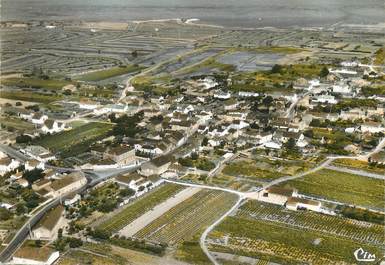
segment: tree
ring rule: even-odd
[[[207,146],[208,144],[209,139],[206,137],[204,137],[201,144],[203,146]]]
[[[39,248],[43,245],[42,244],[41,240],[37,239],[36,241],[35,239],[35,245],[38,249]]]
[[[127,188],[120,190],[119,195],[123,197],[130,197],[134,195],[135,194],[135,190],[134,190],[130,188]]]
[[[27,135],[22,135],[24,134],[17,136],[16,139],[16,143],[28,143],[32,141],[32,137],[31,137]]]
[[[271,105],[274,100],[271,96],[268,96],[264,98],[263,101],[262,101],[265,106],[271,106]]]
[[[18,205],[17,203],[16,209],[16,213],[19,215],[24,214],[26,212],[26,208],[24,203],[19,203]]]
[[[72,248],[77,248],[83,245],[83,244],[82,240],[77,238],[74,238],[70,237],[72,238],[67,238],[67,242],[69,243],[69,247]]]
[[[91,234],[94,238],[99,239],[106,240],[110,238],[111,237],[111,233],[105,230],[100,229],[96,229],[93,231],[91,231]]]
[[[272,67],[271,72],[272,73],[274,74],[275,73],[281,73],[282,70],[282,66],[278,64],[276,64]]]
[[[60,228],[58,230],[58,238],[61,239],[63,235],[63,230],[64,229]]]
[[[5,208],[0,207],[0,221],[5,221],[11,219],[12,215],[12,213],[8,210]]]
[[[28,171],[28,170],[23,173],[23,178],[24,178],[31,184],[37,180],[38,180],[44,177],[43,170],[38,168],[35,168],[35,169]]]
[[[319,75],[321,78],[325,78],[329,73],[329,71],[327,67],[325,65],[321,70]]]

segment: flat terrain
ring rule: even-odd
[[[74,155],[85,151],[89,148],[89,144],[101,138],[105,137],[108,132],[112,127],[112,125],[104,123],[91,122],[86,124],[67,131],[61,132],[57,134],[53,135],[47,135],[36,141],[36,144],[41,145],[56,153],[56,152],[60,152],[65,156]]]
[[[119,231],[134,220],[155,207],[155,206],[173,196],[183,189],[184,187],[177,185],[169,184],[165,184],[140,198],[134,201],[126,206],[118,213],[114,215],[98,226],[98,230],[99,229],[105,230],[113,233]]]
[[[195,194],[201,190],[198,188],[194,188],[190,187],[181,191],[172,197],[161,203],[157,205],[151,210],[147,212],[141,216],[119,231],[119,234],[127,237],[131,237],[139,231],[145,227],[153,221],[172,208],[180,203],[181,203]]]
[[[383,204],[384,190],[385,186],[384,181],[353,174],[324,169],[315,173],[310,174],[300,179],[290,181],[281,185],[286,186],[294,187],[298,189],[299,193],[310,195],[318,197],[337,201],[349,204],[374,208],[383,209]]]
[[[383,226],[374,226],[370,223],[354,222],[336,217],[327,216],[306,212],[294,212],[286,210],[282,207],[254,202],[248,202],[239,209],[236,215],[226,218],[211,234],[210,250],[260,258],[286,264],[310,263],[315,264],[341,264],[341,262],[356,263],[352,253],[361,246],[379,256],[382,251],[382,232]],[[362,233],[362,227],[369,228],[368,233]]]
[[[169,244],[173,244],[192,239],[193,236],[200,231],[202,232],[204,228],[212,223],[229,209],[230,209],[237,197],[234,195],[219,191],[203,190],[174,207],[134,235],[135,237],[148,239],[154,241],[161,242]]]

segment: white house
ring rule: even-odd
[[[65,124],[51,119],[48,119],[44,121],[44,124],[41,129],[44,133],[49,133],[51,134],[60,132],[64,130],[65,128]]]
[[[44,123],[48,118],[48,116],[41,113],[35,113],[32,117],[31,122],[34,124],[43,125]]]
[[[2,175],[15,169],[20,165],[19,161],[10,158],[6,156],[1,158],[0,159],[0,175]]]
[[[31,171],[32,170],[37,169],[35,168],[44,170],[45,169],[45,165],[44,162],[36,160],[37,159],[30,159],[25,162],[25,170]]]
[[[63,215],[64,211],[64,207],[60,204],[59,205],[52,209],[44,215],[44,216],[38,223],[32,231],[31,235],[33,239],[50,240],[54,240],[57,236],[59,228],[65,226],[65,221]]]
[[[240,91],[239,93],[238,91],[238,96],[241,97],[258,97],[259,95],[259,93],[253,92],[244,91]]]
[[[269,149],[273,149],[277,150],[282,148],[282,144],[277,142],[271,141],[267,142],[263,144],[264,147]]]
[[[93,110],[99,107],[99,103],[88,99],[81,99],[78,104],[79,104],[79,108],[82,109]]]
[[[75,194],[75,195],[69,198],[68,198],[64,201],[64,205],[67,206],[72,205],[77,202],[81,200],[81,195],[79,194]]]
[[[263,190],[258,193],[258,200],[270,203],[281,205],[284,206],[287,201],[290,197],[297,195],[297,191],[293,189],[282,188],[273,186],[273,187],[268,188]]]
[[[224,100],[225,99],[229,99],[231,98],[231,94],[228,92],[224,92],[220,90],[218,91],[216,91],[213,96],[215,98]]]
[[[304,210],[309,210],[317,212],[320,212],[321,210],[321,202],[313,200],[306,199],[297,197],[291,197],[287,199],[286,206],[287,209],[294,210],[294,211],[303,209]]]
[[[333,85],[332,88],[333,93],[346,94],[351,94],[352,92],[351,88],[347,85]]]
[[[335,98],[334,96],[330,95],[319,95],[315,97],[314,96],[313,102],[320,103],[326,103],[333,104],[337,104],[338,102]]]
[[[39,160],[37,161],[47,162],[51,160],[55,160],[56,158],[50,151],[45,148],[41,146],[35,145],[30,145],[25,148],[20,150],[23,153],[29,156],[34,159]]]
[[[143,176],[159,175],[167,171],[167,170],[171,163],[171,158],[168,156],[161,156],[141,165],[140,174],[145,175]]]
[[[385,132],[385,127],[383,127],[381,123],[377,122],[366,122],[360,126],[361,132],[364,133],[374,133]]]

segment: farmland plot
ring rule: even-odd
[[[384,181],[377,179],[370,178],[358,175],[329,170],[324,169],[308,175],[303,178],[287,182],[284,186],[291,186],[298,189],[300,193],[314,196],[322,198],[334,200],[345,203],[378,209],[383,209],[383,202],[385,186]]]
[[[325,215],[307,211],[292,211],[280,206],[252,201],[247,201],[239,210],[237,214],[243,218],[262,220],[269,222],[273,222],[290,225],[299,229],[307,229],[347,238],[365,243],[376,244],[380,245],[384,243],[383,233],[384,229],[384,225],[375,224],[334,216]]]
[[[151,223],[143,229],[136,233],[134,237],[148,239],[154,241],[172,244],[178,243],[182,241],[190,239],[197,233],[213,222],[233,205],[237,197],[234,195],[219,191],[213,191],[203,190],[173,208]]]
[[[113,216],[109,219],[102,223],[98,228],[112,233],[117,232],[137,218],[145,213],[160,203],[166,200],[180,191],[184,188],[183,186],[171,184],[166,184],[156,189],[130,204],[121,211]]]
[[[269,260],[284,264],[300,264],[305,263],[310,264],[349,264],[356,263],[352,252],[361,247],[370,252],[380,256],[383,250],[381,246],[371,244],[367,244],[342,237],[336,236],[322,232],[322,233],[275,222],[267,222],[263,220],[258,220],[240,217],[241,216],[232,216],[226,218],[210,235],[211,241],[209,247],[211,251],[230,253]]]

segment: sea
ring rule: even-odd
[[[232,27],[262,27],[269,26],[278,27],[293,26],[322,27],[332,25],[336,23],[355,24],[376,24],[385,22],[385,0],[380,0],[1,0],[1,21],[62,20],[74,20],[120,22],[136,20],[170,19],[175,18],[199,19],[201,23]]]

